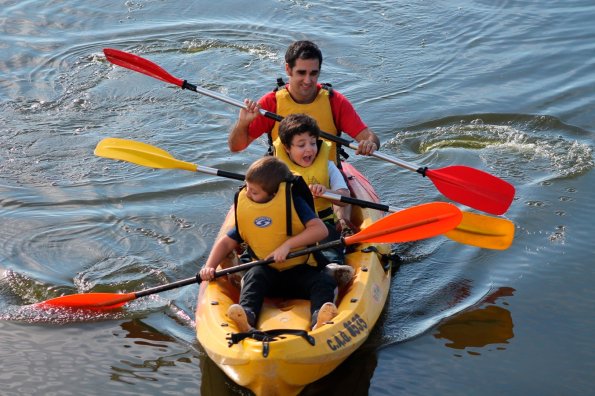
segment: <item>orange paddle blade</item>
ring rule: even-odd
[[[127,302],[136,299],[136,293],[126,293],[122,294],[116,293],[86,293],[84,294],[79,294],[67,295],[47,300],[34,305],[38,307],[76,308],[95,309],[112,309],[120,307]]]
[[[345,238],[345,244],[349,245],[355,243],[363,242],[372,243],[396,243],[413,241],[433,237],[444,233],[453,229],[458,226],[462,219],[462,212],[455,206],[449,203],[435,202],[420,205],[396,212],[379,220],[352,236]]]

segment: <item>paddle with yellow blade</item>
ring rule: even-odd
[[[481,211],[497,215],[505,213],[511,204],[515,194],[514,185],[486,172],[466,166],[458,165],[437,169],[430,169],[418,166],[378,152],[370,154],[377,158],[385,160],[409,170],[416,172],[430,179],[441,193],[452,200]],[[175,77],[159,66],[152,62],[139,56],[115,49],[105,48],[104,52],[106,59],[112,63],[147,75],[165,82],[177,85],[183,89],[188,89],[238,107],[245,108],[244,103],[207,89],[189,83],[185,80]],[[357,145],[347,140],[322,132],[322,137],[357,150]],[[260,108],[261,115],[280,122],[284,117]]]
[[[242,181],[244,180],[244,175],[199,165],[179,160],[166,151],[148,144],[131,140],[115,138],[106,138],[99,142],[95,150],[96,155],[112,159],[121,160],[152,168],[169,169],[180,169],[220,176]],[[514,234],[514,224],[509,220],[471,213],[462,211],[462,222],[444,235],[460,243],[486,248],[502,250],[508,248],[512,242]],[[387,205],[334,194],[326,192],[323,197],[329,199],[388,212],[397,212],[401,210]]]
[[[439,202],[420,205],[399,211],[378,220],[354,235],[292,252],[287,257],[288,259],[343,245],[347,246],[359,243],[397,243],[413,241],[432,237],[442,234],[454,228],[460,223],[462,215],[460,210],[455,206],[448,203]],[[196,283],[201,283],[201,278],[197,273],[197,276],[160,286],[136,292],[124,293],[87,293],[62,296],[34,304],[37,308],[46,308],[50,307],[103,310],[119,308],[128,302],[141,297]],[[276,262],[272,258],[243,264],[215,272],[215,277],[219,277],[229,274],[246,270],[259,265],[266,265]]]

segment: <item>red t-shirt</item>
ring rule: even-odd
[[[333,90],[333,95],[329,98],[334,122],[337,130],[345,133],[354,138],[363,130],[368,127],[361,119],[347,98],[335,90]],[[269,132],[273,129],[275,121],[267,117],[262,116],[256,118],[250,125],[248,130],[249,136],[254,140],[262,135]],[[258,102],[263,109],[276,114],[276,97],[275,92],[269,92],[261,97]],[[317,89],[322,89],[319,83]]]

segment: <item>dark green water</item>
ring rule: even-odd
[[[471,1],[425,2],[366,1],[324,2],[268,0],[251,4],[229,1],[109,1],[0,1],[0,341],[0,395],[198,394],[214,395],[243,393],[206,358],[193,333],[197,288],[192,286],[136,300],[117,313],[75,315],[30,309],[31,304],[69,293],[135,291],[192,276],[205,260],[237,186],[235,181],[181,171],[153,170],[93,156],[94,145],[107,136],[133,139],[159,146],[182,160],[240,173],[266,150],[262,141],[240,154],[229,154],[225,141],[238,109],[112,65],[101,55],[104,47],[118,48],[147,57],[177,76],[236,99],[260,97],[282,73],[284,48],[294,39],[311,39],[319,44],[325,56],[321,78],[349,97],[370,127],[382,138],[382,153],[435,169],[455,164],[480,168],[516,185],[516,198],[505,217],[516,223],[515,243],[505,251],[483,250],[440,238],[396,247],[406,262],[395,275],[384,315],[368,343],[333,374],[306,389],[305,394],[456,395],[593,395],[595,366],[594,271],[592,255],[594,201],[593,145],[595,114],[595,4],[587,1]],[[349,158],[369,178],[384,202],[401,208],[444,198],[430,181],[382,160]]]

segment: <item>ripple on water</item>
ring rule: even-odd
[[[473,151],[479,151],[479,157],[482,161],[481,167],[486,168],[498,176],[506,178],[516,184],[521,182],[530,184],[554,179],[574,177],[585,173],[594,167],[592,155],[593,149],[587,138],[588,132],[575,127],[566,125],[553,117],[493,114],[450,117],[425,123],[400,131],[387,143],[387,147],[398,149],[402,146],[408,148],[414,153],[424,155],[435,152],[448,151],[449,156],[465,160],[470,167],[478,159],[472,156]],[[575,141],[565,136],[579,136]]]
[[[10,298],[4,298],[3,305],[0,315],[0,320],[20,321],[31,323],[43,323],[62,324],[79,322],[122,319],[148,311],[169,307],[172,303],[172,299],[182,291],[154,294],[130,301],[120,308],[106,310],[51,307],[36,304],[62,295],[71,295],[89,293],[112,293],[116,294],[142,290],[167,283],[165,275],[152,270],[142,271],[138,275],[130,273],[130,268],[126,270],[127,265],[119,265],[120,269],[109,269],[114,277],[120,281],[127,270],[130,279],[119,284],[108,285],[103,278],[100,285],[97,281],[87,281],[84,275],[74,281],[78,288],[67,290],[59,290],[54,286],[48,286],[24,274],[10,269],[5,271],[0,280],[0,290],[5,297],[14,296]],[[182,321],[192,320],[178,308],[170,307],[169,310]],[[93,271],[101,271],[101,269],[95,268],[88,272],[90,277]],[[135,272],[139,272],[136,265]],[[130,291],[118,291],[124,289]],[[114,260],[109,261],[113,264]]]
[[[180,272],[185,272],[186,265],[180,265],[178,257],[185,257],[184,262],[193,262],[204,252],[206,246],[200,233],[186,232],[192,228],[192,223],[174,215],[156,218],[153,224],[151,218],[140,218],[124,214],[125,218],[119,218],[111,212],[106,216],[105,210],[63,210],[56,219],[58,223],[52,221],[53,210],[47,211],[42,209],[32,213],[23,210],[23,215],[5,215],[6,220],[0,235],[4,241],[4,254],[8,259],[1,262],[7,273],[2,282],[4,293],[17,303],[34,303],[67,294],[91,292],[104,292],[135,291],[166,283],[171,279],[178,279]],[[151,231],[154,227],[174,233],[177,237]],[[174,243],[178,238],[184,246],[176,247]],[[189,264],[190,271],[195,271],[195,265]],[[185,256],[178,254],[184,252]]]

